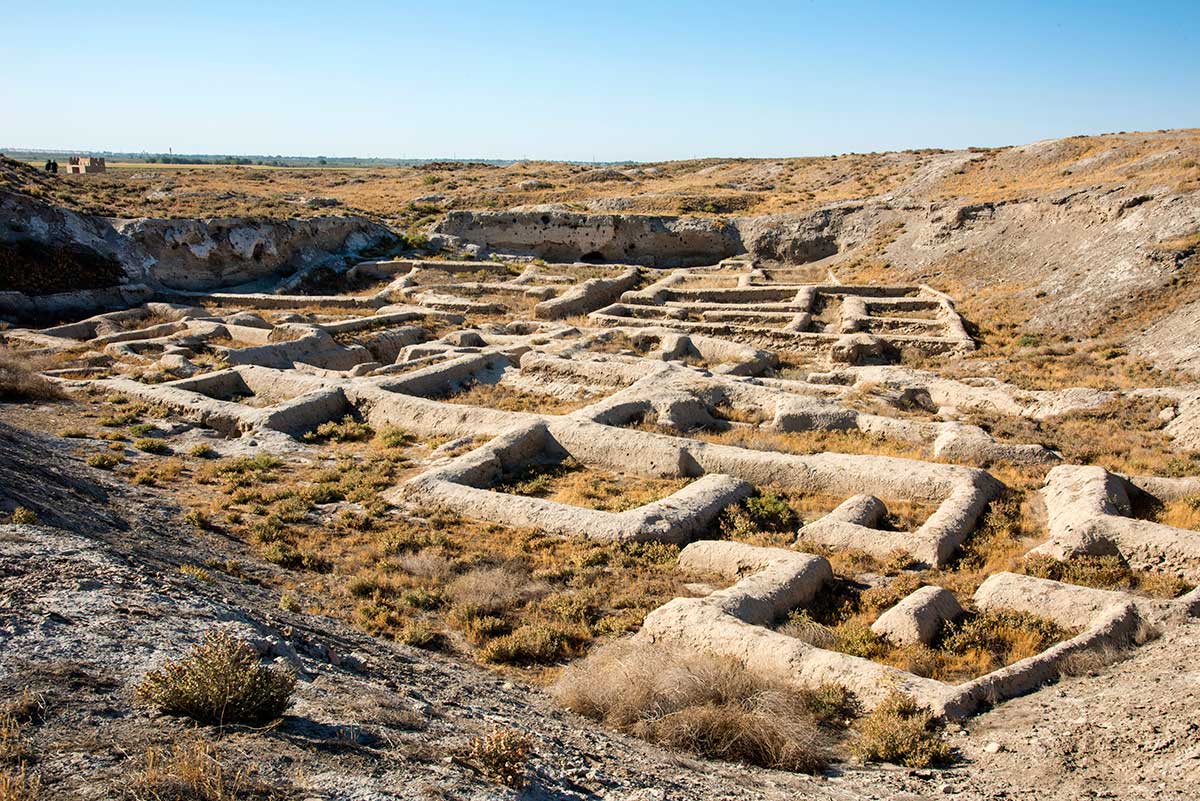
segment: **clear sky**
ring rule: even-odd
[[[1080,133],[1200,126],[1200,2],[1003,2],[811,2],[606,0],[602,2],[360,2],[77,2],[0,0],[0,146],[187,153],[644,160],[721,156],[786,156],[928,147],[1010,144]]]

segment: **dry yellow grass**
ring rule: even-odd
[[[146,751],[141,769],[129,777],[128,790],[134,801],[252,801],[276,797],[274,789],[253,777],[248,770],[230,770],[222,760],[215,744],[199,739],[169,748],[151,748]]]
[[[909,443],[855,430],[837,431],[774,432],[756,428],[739,427],[719,432],[698,431],[690,433],[697,438],[715,443],[758,450],[802,455],[823,452],[882,455],[916,459],[927,458],[926,449],[919,443]]]
[[[336,213],[357,212],[407,225],[430,220],[443,208],[492,208],[542,203],[582,204],[587,201],[622,198],[633,213],[707,214],[801,212],[830,203],[889,193],[940,157],[938,150],[782,159],[707,159],[639,165],[637,170],[623,170],[631,180],[593,181],[599,171],[592,166],[528,161],[504,167],[479,164],[431,164],[408,167],[351,168],[127,165],[100,175],[63,175],[52,181],[34,172],[6,178],[9,187],[75,207],[112,216],[192,217],[257,214],[303,217],[331,212],[306,206],[301,199],[316,196],[334,198],[342,203]],[[1166,185],[1184,189],[1200,186],[1200,139],[1194,129],[1165,132],[1117,134],[1063,140],[1044,150],[1013,148],[978,151],[957,171],[938,178],[920,190],[926,199],[1000,200],[1109,182],[1136,188]],[[447,199],[437,206],[417,200],[433,192]]]
[[[757,675],[733,659],[688,653],[622,641],[606,646],[566,670],[552,689],[557,701],[571,710],[647,740],[706,757],[743,762],[779,769],[811,772],[822,768],[828,759],[828,743],[837,725],[854,714],[853,701],[843,689],[829,686],[806,691]]]
[[[616,473],[587,467],[571,458],[562,462],[548,465],[532,465],[494,487],[496,491],[543,498],[561,503],[604,511],[617,512],[628,510],[663,498],[678,491],[690,483],[690,479],[666,479]]]
[[[550,395],[542,395],[511,388],[502,384],[475,383],[463,390],[437,399],[450,403],[496,409],[507,411],[525,411],[546,414],[566,414],[595,402],[595,397],[587,398],[565,399]]]
[[[1192,475],[1200,471],[1200,455],[1183,453],[1172,444],[1157,416],[1163,404],[1149,399],[1128,398],[1115,400],[1090,410],[1076,412],[1042,421],[1003,416],[974,414],[970,420],[1005,442],[1040,443],[1061,453],[1068,464],[1097,464],[1116,472],[1170,476]]]
[[[45,359],[37,359],[26,356],[5,346],[0,346],[0,401],[41,401],[58,399],[64,397],[64,393],[58,385],[38,374],[38,370],[46,369]]]
[[[1188,498],[1170,501],[1164,504],[1163,508],[1157,516],[1158,522],[1179,528],[1200,531],[1200,498]]]

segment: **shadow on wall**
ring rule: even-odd
[[[21,292],[31,295],[41,295],[114,286],[125,280],[125,271],[117,260],[80,245],[53,245],[31,240],[0,242],[0,290]]]

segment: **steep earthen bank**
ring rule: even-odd
[[[45,296],[116,287],[144,285],[153,290],[205,290],[227,287],[286,274],[336,255],[352,255],[396,239],[388,228],[357,216],[330,216],[307,219],[227,218],[180,220],[139,219],[125,220],[84,214],[15,193],[0,191],[0,314],[23,317],[49,309],[65,313],[98,307],[87,297],[49,299]]]
[[[524,254],[552,261],[618,262],[653,267],[680,267],[713,264],[729,257],[746,254],[763,259],[802,263],[835,255],[839,249],[840,223],[855,207],[822,210],[813,214],[721,219],[653,215],[579,213],[550,207],[499,212],[451,211],[433,229],[434,243],[452,246],[473,245],[489,251]]]

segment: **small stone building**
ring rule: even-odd
[[[102,173],[106,172],[106,166],[104,157],[71,156],[62,169],[68,173]]]

